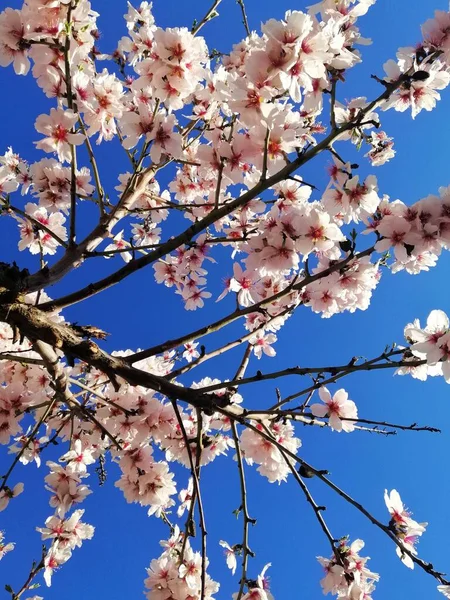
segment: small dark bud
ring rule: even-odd
[[[340,247],[343,252],[350,252],[353,246],[351,241],[347,239],[345,241],[339,242]]]
[[[193,519],[190,519],[188,524],[187,527],[187,535],[190,537],[195,537],[196,535],[196,530],[195,523]]]
[[[428,72],[424,71],[417,71],[417,72],[410,76],[413,81],[424,81],[430,77],[430,75]]]
[[[315,473],[310,469],[303,464],[302,464],[299,469],[298,472],[300,475],[301,476],[305,478],[313,478],[315,475]]]

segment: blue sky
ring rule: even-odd
[[[363,503],[381,520],[389,521],[383,502],[384,489],[397,488],[418,521],[429,521],[429,526],[419,545],[420,555],[441,570],[449,570],[446,541],[450,527],[447,505],[450,488],[447,457],[450,434],[449,388],[441,378],[423,383],[387,372],[353,375],[342,383],[358,406],[360,417],[408,423],[416,422],[442,427],[442,435],[406,433],[391,437],[356,432],[348,435],[307,428],[297,430],[303,442],[301,455],[313,465],[330,470],[333,480]],[[307,308],[300,309],[279,334],[276,358],[252,362],[248,372],[273,370],[294,365],[341,364],[355,355],[376,356],[388,343],[402,341],[403,326],[417,317],[424,321],[431,310],[438,307],[450,314],[448,275],[450,256],[445,253],[434,270],[415,276],[385,272],[368,311],[322,319]],[[54,577],[52,588],[37,591],[47,600],[89,598],[119,599],[141,597],[146,566],[161,552],[157,541],[167,536],[166,527],[156,519],[147,517],[145,508],[126,504],[121,492],[113,487],[119,473],[116,466],[109,464],[107,483],[99,489],[94,473],[88,481],[95,493],[86,499],[84,520],[96,526],[94,539],[75,551],[71,560]],[[262,479],[253,468],[247,468],[250,512],[259,522],[251,531],[250,543],[257,556],[251,562],[249,576],[256,576],[266,562],[272,562],[271,579],[275,600],[311,600],[322,597],[319,583],[322,573],[315,556],[329,554],[328,545],[294,480],[279,486]],[[173,291],[154,284],[152,268],[134,275],[123,287],[113,288],[66,312],[67,319],[94,324],[112,333],[105,346],[109,349],[146,347],[200,326],[232,309],[232,299],[216,305],[212,299],[203,310],[187,314]],[[450,122],[448,118],[449,90],[435,111],[422,114],[413,122],[410,115],[391,112],[381,114],[384,131],[395,138],[396,159],[372,172],[378,176],[380,191],[409,204],[450,183]],[[420,24],[432,16],[433,8],[448,9],[447,1],[380,0],[360,22],[363,35],[373,38],[374,45],[362,48],[364,62],[351,71],[346,85],[337,90],[341,101],[357,96],[374,97],[381,90],[369,75],[382,73],[382,65],[400,47],[420,41]],[[403,596],[415,600],[439,598],[433,579],[416,569],[413,573],[399,563],[392,542],[317,481],[309,485],[318,502],[327,506],[326,517],[334,536],[362,537],[366,542],[365,553],[372,557],[370,568],[382,575],[374,599],[393,600]],[[45,465],[39,470],[32,466],[18,468],[13,481],[25,481],[26,491],[0,515],[0,529],[7,529],[7,538],[18,545],[0,564],[0,582],[21,587],[32,561],[40,552],[40,536],[35,530],[51,513],[43,481]],[[230,458],[219,458],[203,472],[211,576],[222,583],[218,598],[229,598],[238,588],[238,576],[230,577],[217,541],[224,539],[233,544],[241,541],[241,527],[231,512],[240,504],[236,464]],[[1,70],[1,154],[10,145],[30,162],[42,157],[31,144],[39,137],[32,127],[37,115],[52,107],[30,77],[18,78],[10,68]],[[235,0],[224,0],[219,16],[202,30],[209,46],[225,52],[245,35]],[[154,0],[154,13],[158,26],[189,26],[206,12],[210,1],[181,2],[177,0]],[[100,12],[101,48],[107,52],[126,31],[122,17],[127,5],[124,0],[93,1],[93,7]],[[270,17],[281,18],[287,9],[304,9],[310,2],[287,0],[247,0],[247,10],[252,30]],[[120,265],[120,259],[108,261],[95,259],[50,291],[53,297],[72,291]],[[98,147],[102,179],[113,195],[118,174],[129,169],[115,142]],[[0,260],[17,260],[21,266],[38,267],[32,256],[16,252],[18,235],[14,224],[5,219],[1,221]],[[235,354],[204,367],[201,374],[222,378],[232,375],[239,357]],[[269,383],[246,390],[245,401],[270,406],[275,398],[274,385]],[[227,253],[220,252],[220,263],[210,267],[213,296],[220,294],[220,279],[232,269]],[[324,189],[323,161],[303,173]],[[283,395],[300,386],[291,380],[281,385]],[[10,458],[4,451],[0,457],[0,472],[6,471]],[[232,340],[242,328],[236,325],[220,340]],[[181,489],[188,478],[186,470],[176,469]],[[370,172],[362,157],[358,157],[363,175]],[[63,453],[58,448],[47,456],[52,459]],[[19,2],[11,0],[8,5],[19,8]]]

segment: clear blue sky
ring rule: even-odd
[[[383,501],[384,488],[397,488],[418,521],[429,521],[429,526],[419,545],[420,556],[433,562],[438,569],[450,571],[447,549],[450,520],[447,506],[450,489],[447,458],[450,435],[449,386],[441,379],[422,383],[387,373],[350,376],[344,384],[362,417],[397,422],[430,424],[442,427],[442,435],[407,433],[388,438],[357,432],[347,435],[307,428],[298,430],[304,444],[300,454],[315,466],[330,470],[335,481],[367,506],[379,519],[389,521]],[[403,325],[417,317],[424,321],[431,310],[438,307],[450,314],[448,277],[450,257],[444,253],[436,269],[418,276],[384,274],[369,310],[323,320],[302,307],[279,335],[276,358],[252,363],[249,373],[292,365],[340,364],[355,355],[376,356],[389,343],[402,340]],[[47,600],[106,598],[110,600],[141,598],[145,568],[160,552],[158,541],[167,536],[167,528],[154,518],[147,518],[145,508],[126,504],[121,492],[113,487],[119,470],[109,463],[107,483],[100,489],[94,473],[88,481],[94,491],[84,504],[84,520],[96,526],[95,538],[75,551],[71,560],[54,576],[52,588],[36,591]],[[323,573],[314,556],[329,554],[329,547],[294,480],[280,486],[269,483],[248,467],[250,514],[259,520],[251,532],[251,546],[257,554],[250,564],[249,576],[256,576],[266,562],[272,562],[271,579],[275,600],[311,600],[322,597],[319,581]],[[66,312],[69,319],[102,327],[111,333],[107,349],[146,347],[189,330],[227,312],[231,304],[209,302],[204,310],[186,314],[172,290],[154,284],[152,269],[134,275],[125,286],[111,289]],[[450,183],[450,126],[449,115],[450,93],[447,89],[437,109],[430,114],[422,112],[414,123],[409,114],[382,113],[383,129],[395,138],[396,159],[373,171],[379,179],[380,191],[409,204]],[[432,15],[434,8],[448,9],[447,0],[380,0],[360,22],[363,34],[374,39],[374,45],[362,48],[364,63],[351,71],[347,84],[338,90],[339,101],[358,96],[374,97],[380,91],[369,75],[382,73],[382,65],[400,47],[420,41],[420,24]],[[326,518],[335,537],[346,534],[366,540],[365,553],[372,557],[370,568],[382,575],[374,597],[380,600],[439,598],[433,579],[417,569],[411,573],[397,559],[393,543],[315,480],[310,487],[320,504],[327,506]],[[39,470],[32,466],[18,468],[12,481],[25,481],[25,492],[0,515],[0,529],[7,529],[7,539],[17,543],[17,548],[0,563],[0,582],[21,587],[33,559],[40,557],[40,536],[35,530],[51,513],[43,481],[46,471],[45,463]],[[231,457],[218,459],[203,472],[211,576],[222,583],[218,598],[229,598],[238,588],[238,574],[233,579],[226,567],[218,539],[234,544],[241,541],[241,527],[231,512],[240,504],[237,467]],[[32,77],[18,78],[10,68],[0,70],[1,91],[0,112],[2,122],[0,154],[10,145],[30,162],[42,157],[31,143],[39,138],[32,126],[38,114],[48,112],[51,104],[36,87]],[[210,47],[226,52],[245,34],[235,0],[224,0],[220,16],[202,30]],[[154,12],[158,26],[189,26],[205,13],[211,1],[154,0]],[[126,9],[125,0],[93,1],[93,8],[100,12],[101,48],[107,52],[126,31],[122,16]],[[281,18],[287,9],[304,9],[310,2],[287,0],[246,0],[251,29],[256,29],[270,17]],[[129,169],[116,144],[103,144],[98,151],[103,180],[113,195],[118,174]],[[120,263],[95,260],[49,292],[53,298],[99,277]],[[37,267],[31,256],[17,252],[17,232],[13,223],[1,220],[0,260],[17,260],[21,266]],[[269,405],[274,402],[274,385],[261,385],[245,395],[246,401]],[[230,366],[222,360],[201,371],[213,377],[225,378],[235,369],[237,355]],[[225,264],[223,258],[220,265],[210,267],[214,295],[218,295]],[[321,164],[305,173],[323,189],[325,181]],[[4,451],[0,456],[0,472],[6,471],[10,458]],[[187,479],[187,470],[176,469],[181,488]],[[286,393],[296,388],[291,380],[281,388]],[[360,156],[361,172],[370,172]],[[19,7],[18,0],[10,0],[9,5]],[[231,340],[238,327],[225,336]]]

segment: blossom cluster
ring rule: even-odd
[[[219,584],[211,579],[209,575],[205,573],[204,587],[202,591],[202,558],[200,553],[192,550],[189,539],[185,539],[177,526],[168,541],[161,541],[164,550],[159,558],[152,560],[147,572],[148,576],[144,583],[148,590],[146,594],[147,600],[158,600],[171,597],[175,600],[184,600],[188,598],[195,600],[202,598],[206,600],[213,600],[213,595],[219,591]],[[206,569],[209,564],[206,559]]]
[[[45,527],[37,529],[41,534],[43,540],[51,540],[51,546],[44,559],[45,566],[44,577],[46,584],[50,586],[53,572],[70,558],[74,548],[81,547],[83,541],[91,539],[94,533],[94,527],[81,521],[84,510],[75,510],[69,518],[61,518],[56,515],[49,517],[45,523]]]
[[[267,437],[263,437],[253,430],[248,428],[243,431],[240,440],[240,446],[242,454],[248,464],[257,463],[259,466],[257,470],[271,482],[276,482],[280,483],[286,480],[288,475],[291,471],[292,460],[275,445],[278,444],[285,450],[295,454],[302,442],[294,434],[295,432],[291,422],[286,423],[269,421],[262,421],[254,424],[255,428],[259,431],[266,433]],[[266,438],[274,438],[275,444]]]
[[[424,533],[427,523],[419,523],[412,519],[410,514],[405,508],[397,491],[393,489],[389,494],[386,489],[385,494],[385,502],[391,516],[391,520],[389,526],[401,543],[401,547],[397,546],[396,551],[405,566],[412,569],[414,568],[413,556],[418,555],[415,546],[420,536]]]
[[[449,368],[450,353],[447,346],[449,338],[450,327],[447,315],[441,310],[432,310],[427,319],[426,327],[421,327],[420,322],[417,318],[411,323],[407,324],[404,329],[404,336],[409,345],[407,348],[399,347],[399,352],[403,353],[404,364],[396,370],[396,374],[403,375],[410,374],[413,378],[424,381],[430,376],[443,376],[446,382],[450,383]]]
[[[362,557],[358,554],[365,546],[364,542],[358,539],[350,544],[348,538],[346,537],[341,539],[335,547],[335,554],[329,559],[318,557],[318,560],[326,572],[325,577],[321,580],[321,584],[324,594],[332,594],[344,600],[371,600],[373,591],[375,590],[375,584],[379,579],[379,575],[369,570],[366,565],[370,557]]]

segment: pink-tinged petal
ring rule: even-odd
[[[345,420],[347,421],[342,421],[342,431],[346,432],[347,433],[353,432],[355,428],[355,424],[353,421],[349,421]]]
[[[403,502],[402,504],[401,498],[396,489],[392,490],[389,496],[389,505],[387,502],[388,509],[392,512],[396,512],[400,514],[404,511]]]
[[[404,245],[402,244],[396,244],[394,247],[394,252],[395,258],[401,262],[407,262],[409,257],[406,249]]]
[[[331,400],[331,395],[329,391],[326,387],[320,387],[319,390],[319,396],[322,401],[328,404]]]
[[[81,134],[72,134],[68,133],[67,138],[68,142],[73,145],[80,145],[84,143],[85,139],[85,137]]]
[[[238,263],[234,263],[233,266],[233,271],[234,279],[238,280],[242,277],[243,271],[243,270],[240,264]]]
[[[21,481],[14,486],[14,487],[12,491],[13,492],[13,496],[15,497],[22,493],[24,489],[24,485]]]
[[[40,133],[44,134],[49,133],[50,130],[51,132],[51,120],[49,116],[44,114],[39,116],[38,116],[35,122],[35,129]]]
[[[336,391],[334,395],[333,400],[339,402],[337,403],[341,404],[345,403],[348,399],[348,394],[344,389],[340,389]]]
[[[357,408],[355,403],[351,400],[347,400],[344,405],[340,408],[339,412],[341,417],[350,418],[357,418]]]
[[[338,417],[336,413],[332,413],[329,418],[329,424],[333,430],[337,431],[338,432],[342,431],[343,427],[341,419]]]
[[[391,240],[387,238],[386,238],[379,241],[375,244],[375,250],[380,253],[388,251],[392,244]]]
[[[23,53],[19,53],[15,56],[13,65],[16,75],[27,75],[30,69],[31,64],[28,58]]]
[[[443,356],[444,356],[444,352],[439,346],[435,345],[428,350],[427,355],[427,363],[430,364],[435,364],[440,361]]]
[[[262,349],[267,356],[272,357],[276,355],[276,353],[275,349],[270,346],[267,346]]]
[[[320,404],[316,403],[316,404],[311,405],[310,409],[311,409],[312,414],[317,417],[325,417],[328,413],[328,405],[326,404]]]

